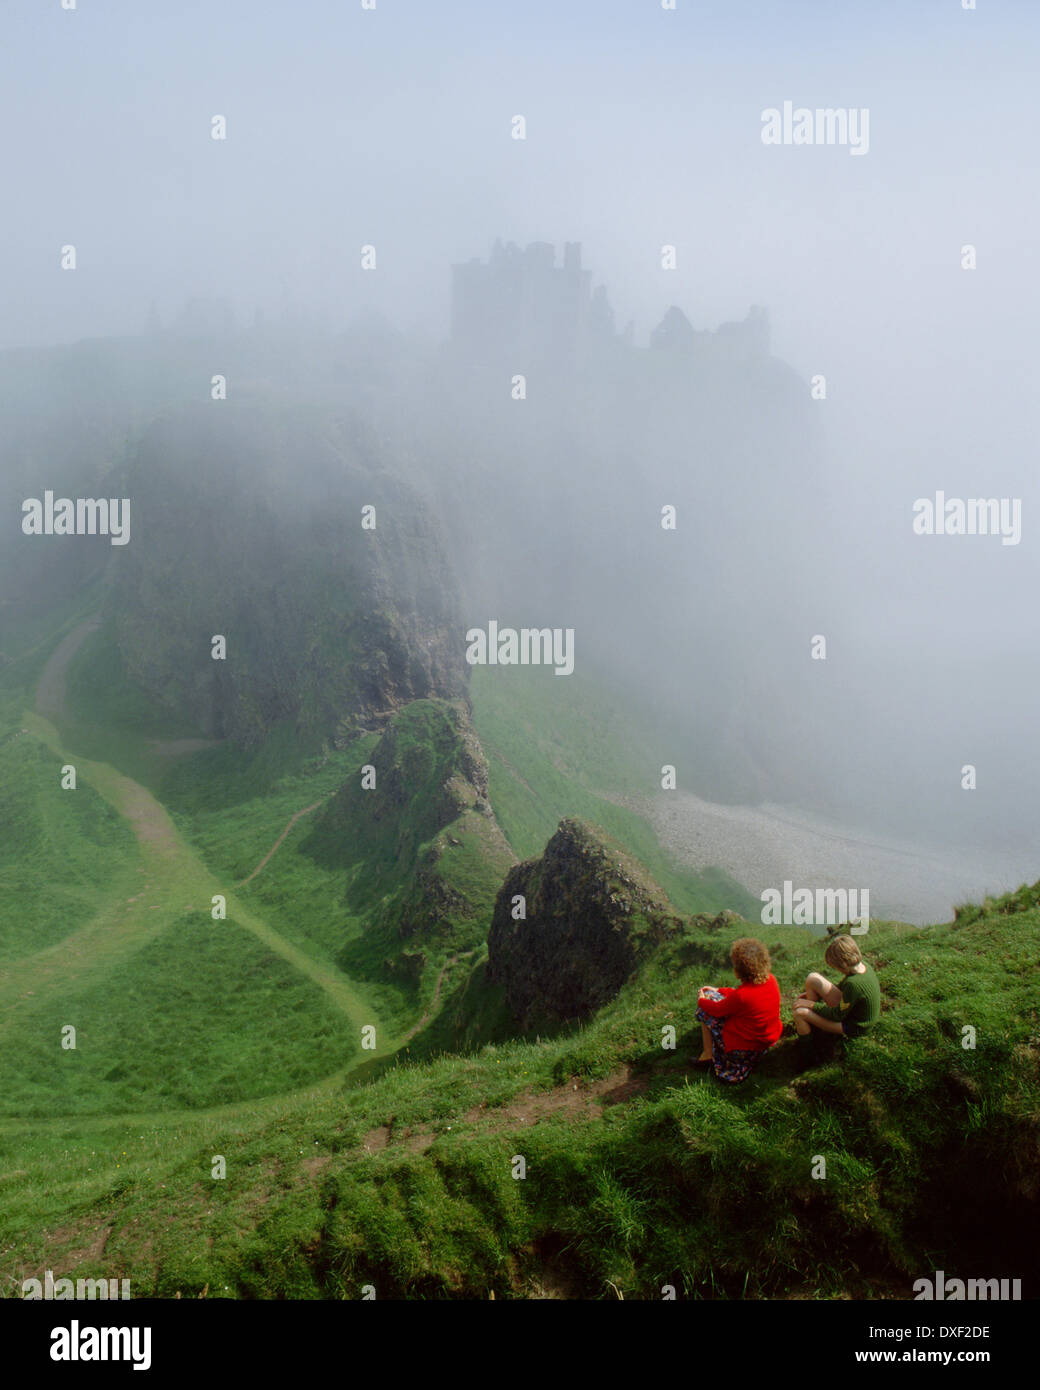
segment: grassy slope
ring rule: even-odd
[[[327,801],[379,741],[375,735],[363,737],[347,752],[315,748],[313,742],[302,742],[289,727],[278,728],[259,750],[244,751],[229,743],[174,758],[155,751],[152,741],[196,737],[200,732],[188,724],[174,725],[125,672],[110,628],[104,627],[86,643],[71,664],[68,679],[68,715],[60,727],[67,743],[106,761],[152,790],[168,811],[184,841],[199,853],[225,886],[238,885],[237,897],[324,971],[348,980],[335,961],[346,939],[360,935],[362,923],[345,910],[342,899],[351,871],[330,872],[298,853],[318,809],[299,819],[261,874],[248,884],[243,883],[265,858],[297,812]],[[386,1033],[403,1031],[416,1015],[417,1002],[399,989],[377,981],[363,991]]]
[[[344,751],[327,751],[319,758],[286,758],[280,770],[272,765],[260,795],[253,783],[256,760],[228,746],[186,758],[164,778],[160,791],[176,809],[177,823],[210,864],[241,880],[256,869],[295,813],[309,807],[259,874],[239,888],[239,895],[310,956],[356,980],[363,979],[386,1027],[403,1031],[428,1009],[447,958],[483,939],[496,891],[511,858],[492,821],[471,808],[444,811],[440,788],[455,769],[458,749],[446,706],[434,701],[416,701],[395,715],[393,749],[374,734],[363,737]],[[452,900],[437,931],[424,927],[408,935],[409,914],[426,910],[430,884],[442,883]],[[382,785],[400,775],[399,801],[386,803],[361,787],[361,767],[372,762]],[[416,971],[398,968],[408,952],[426,963]],[[463,800],[473,792],[460,783]]]
[[[393,1034],[367,994],[325,963],[307,956],[242,902],[224,877],[211,875],[157,802],[110,766],[70,753],[50,721],[26,710],[41,663],[31,645],[4,668],[0,692],[0,803],[5,833],[0,850],[0,885],[4,890],[3,958],[0,970],[0,1085],[4,1113],[31,1116],[206,1106],[216,1102],[280,1092],[342,1070],[359,1052],[361,1024],[379,1023],[379,1046],[389,1045]],[[69,758],[77,768],[78,787],[62,791],[58,771]],[[227,897],[228,920],[214,923],[209,910],[214,892]],[[61,1028],[73,1024],[80,1034],[76,1051],[60,1048]]]
[[[151,790],[179,820],[194,829],[195,817],[239,805],[243,801],[265,797],[276,782],[315,755],[319,746],[312,740],[303,742],[288,727],[277,728],[260,749],[249,754],[227,743],[207,750],[203,755],[172,757],[155,747],[157,741],[202,739],[202,731],[189,721],[158,707],[125,670],[112,625],[107,623],[85,643],[69,665],[66,714],[60,725],[67,743],[85,756],[107,762]]]
[[[358,1296],[362,1283],[374,1282],[381,1296],[509,1296],[541,1291],[613,1297],[608,1279],[630,1296],[658,1297],[662,1283],[674,1283],[680,1296],[897,1293],[935,1265],[967,1273],[1020,1272],[1035,1230],[1039,1021],[1030,976],[1040,943],[1040,909],[1036,892],[924,931],[872,923],[868,954],[881,969],[887,1008],[879,1035],[844,1060],[796,1077],[785,1044],[746,1087],[729,1090],[687,1069],[696,985],[725,980],[728,939],[700,921],[584,1029],[541,1042],[514,1041],[464,1057],[384,1066],[323,1079],[297,1094],[220,1104],[231,1071],[222,1039],[181,1103],[215,1108],[164,1113],[155,1038],[139,1084],[116,1102],[156,1106],[145,1114],[6,1121],[0,1128],[0,1273],[15,1281],[48,1266],[68,1274],[132,1273],[135,1292],[280,1296]],[[477,724],[492,763],[492,799],[518,854],[537,853],[562,814],[585,815],[626,843],[684,909],[721,903],[644,843],[639,823],[593,793],[633,786],[633,766],[660,766],[576,688],[563,701],[548,683],[528,697],[518,684],[480,688],[474,690]],[[307,803],[312,785],[277,782],[274,769],[233,768],[224,848],[215,782],[190,758],[171,801],[181,830],[192,826],[228,875],[247,864],[298,792]],[[770,943],[785,994],[819,963],[820,948],[800,930],[756,927]],[[288,917],[310,890],[292,877],[306,870],[280,851],[262,877]],[[646,1089],[616,1105],[584,1104],[579,1078],[624,1077],[633,1067]],[[493,1024],[495,1000],[475,998],[480,958],[470,976],[464,962],[446,977],[444,998],[468,990]],[[136,949],[185,960],[172,938],[140,927]],[[241,1082],[261,1069],[262,1042],[253,1034]],[[298,992],[304,1040],[316,1024],[306,991]],[[45,996],[19,1003],[18,1019],[52,1007]],[[171,892],[189,886],[185,860],[172,867]],[[661,1049],[661,1028],[678,1027],[678,1051]],[[229,1158],[225,1181],[209,1176],[215,1152]],[[332,948],[303,933],[309,961]],[[959,1045],[965,1024],[978,1030],[974,1052]],[[313,1075],[301,1051],[291,1085]],[[827,1180],[811,1179],[812,1161],[826,1156]],[[112,958],[127,979],[143,960]],[[528,1161],[523,1182],[511,1176],[516,1153]],[[528,1121],[542,1103],[553,1110],[534,1127]],[[97,980],[84,964],[84,999]],[[307,834],[305,819],[282,848]],[[106,1081],[114,1098],[127,1076]],[[192,870],[195,890],[213,886]],[[113,1049],[111,1071],[128,1066]]]
[[[207,911],[185,915],[99,979],[48,994],[19,1021],[20,1048],[0,1052],[0,1113],[28,1117],[193,1109],[285,1091],[315,1081],[342,1066],[358,1052],[359,1035],[319,988],[230,919],[214,922]],[[72,1023],[77,1030],[75,1051],[58,1047],[63,1025]]]
[[[0,963],[23,957],[55,945],[87,923],[114,894],[129,894],[139,863],[136,841],[123,820],[88,784],[64,791],[61,786],[63,761],[22,731],[20,723],[9,722],[0,737],[0,862],[0,900],[3,904],[3,931],[0,937]]]
[[[629,712],[620,710],[593,677],[579,673],[557,678],[541,667],[500,668],[474,667],[471,685],[474,723],[490,764],[490,797],[496,816],[519,859],[538,856],[564,816],[574,816],[594,823],[621,842],[647,868],[682,913],[716,912],[726,907],[746,914],[759,908],[754,898],[720,871],[692,872],[662,850],[647,821],[608,797],[651,793],[660,787],[660,767],[669,760],[667,746],[648,731],[633,726]]]
[[[729,937],[697,924],[579,1034],[540,1043],[511,1043],[474,1056],[399,1067],[373,1084],[342,1093],[317,1086],[308,1096],[180,1120],[172,1135],[144,1116],[129,1129],[110,1122],[6,1130],[0,1159],[24,1171],[5,1182],[9,1245],[16,1236],[25,1274],[45,1263],[68,1273],[134,1269],[136,1291],[270,1296],[359,1296],[362,1283],[374,1282],[380,1296],[506,1296],[542,1291],[613,1298],[608,1279],[630,1296],[657,1297],[670,1282],[681,1296],[908,1294],[910,1280],[931,1269],[1022,1272],[1034,1236],[1038,1011],[1027,973],[1007,973],[1007,961],[1036,960],[1040,923],[1035,894],[1026,911],[991,911],[976,920],[922,930],[872,923],[868,955],[882,972],[887,1008],[876,1038],[837,1062],[792,1076],[793,1043],[785,1041],[748,1085],[732,1090],[687,1069],[695,988],[707,978],[721,983]],[[598,1112],[560,1108],[533,1127],[516,1118],[546,1091],[569,1102],[578,1078],[622,1073],[630,1066],[647,1082],[643,1093]],[[819,963],[819,947],[795,928],[765,930],[785,994]],[[32,1175],[59,1144],[68,1155],[46,1192]],[[219,1151],[229,1158],[226,1181],[209,1178],[209,1156]],[[368,1154],[365,1135],[389,1124],[390,1143]],[[107,1232],[104,1260],[81,1258],[99,1231]],[[676,1053],[661,1049],[661,1029],[672,1023],[680,1035]],[[960,1046],[965,1023],[978,1029],[975,1051]],[[810,1176],[817,1154],[827,1158],[826,1180]],[[527,1178],[512,1178],[512,1158],[526,1157]],[[1002,1173],[1001,1184],[981,1182],[985,1171]]]
[[[367,982],[364,991],[381,1023],[381,1036],[405,1031],[429,1008],[452,942],[436,943],[421,979],[388,976],[383,960],[402,945],[390,930],[372,931],[372,920],[386,903],[406,899],[415,860],[429,845],[431,829],[422,818],[423,796],[410,797],[392,824],[373,827],[365,800],[328,819],[329,803],[336,793],[358,786],[360,766],[375,755],[379,736],[365,735],[344,752],[302,743],[288,727],[277,730],[258,751],[245,752],[228,743],[174,759],[156,752],[151,741],[198,736],[190,725],[173,726],[125,673],[110,629],[103,628],[83,645],[69,668],[67,715],[61,726],[64,740],[81,752],[103,759],[151,789],[165,806],[183,838],[227,884],[241,884],[236,895],[287,940],[328,972]],[[500,848],[483,845],[484,817],[466,815],[442,847],[441,872],[453,888],[489,911],[499,880]],[[437,741],[421,717],[422,701],[405,717],[404,747]],[[242,883],[263,860],[297,812],[320,804],[299,820],[260,874],[248,884]]]
[[[343,807],[343,791],[331,811],[321,809],[298,822],[274,859],[242,893],[302,950],[369,983],[373,998],[395,1029],[430,1006],[440,973],[447,1017],[419,1047],[424,1051],[505,1036],[511,1028],[495,991],[488,999],[483,982],[483,921],[461,916],[449,941],[408,942],[428,958],[418,981],[388,976],[383,962],[402,950],[392,918],[410,906],[409,866],[432,841],[419,794],[399,811],[397,832],[372,824],[367,805]],[[563,815],[582,815],[622,841],[650,870],[681,911],[753,910],[751,896],[720,872],[692,873],[661,850],[646,820],[606,798],[651,786],[664,755],[651,738],[640,738],[587,676],[551,679],[541,669],[492,672],[478,668],[473,673],[474,722],[489,761],[491,804],[511,846],[520,857],[539,854]],[[156,792],[182,833],[216,871],[240,881],[261,861],[295,812],[357,782],[356,769],[379,745],[372,735],[344,753],[302,746],[289,729],[281,729],[255,754],[226,745],[177,760],[155,755],[150,739],[192,737],[198,730],[170,726],[122,669],[112,633],[105,627],[82,647],[69,672],[70,721],[62,727],[69,744],[110,762]],[[439,840],[438,876],[488,919],[505,863],[481,816],[472,813]],[[416,702],[398,741],[400,757],[425,742],[432,751],[444,734],[421,714],[427,702]],[[466,970],[450,962],[454,949],[479,947]],[[424,765],[439,776],[444,759],[431,752]],[[383,930],[371,930],[376,915],[388,923]]]

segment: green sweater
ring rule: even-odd
[[[869,964],[864,963],[866,967],[864,974],[852,973],[845,977],[841,984],[842,1003],[836,1013],[841,1022],[845,1025],[846,1037],[853,1038],[869,1032],[880,1016],[881,1010],[881,993],[877,975]]]

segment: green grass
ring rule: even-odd
[[[1040,1022],[1029,977],[1006,974],[1005,963],[1040,947],[1040,911],[1030,908],[927,929],[872,923],[867,954],[881,973],[887,1007],[874,1039],[848,1046],[845,1057],[795,1075],[792,1041],[784,1040],[746,1085],[731,1089],[688,1069],[696,985],[725,979],[729,934],[696,921],[583,1030],[548,1041],[487,1046],[480,1054],[401,1066],[347,1092],[321,1084],[305,1095],[179,1119],[157,1139],[158,1124],[143,1116],[130,1127],[99,1121],[0,1131],[0,1161],[23,1172],[5,1182],[8,1232],[26,1271],[43,1261],[70,1274],[98,1272],[98,1261],[60,1261],[102,1223],[108,1234],[104,1266],[135,1271],[135,1292],[275,1297],[357,1297],[368,1282],[384,1297],[589,1296],[658,1298],[667,1283],[682,1297],[907,1296],[912,1279],[933,1268],[1021,1272],[1030,1255]],[[646,1089],[615,1104],[552,1112],[535,1125],[501,1109],[545,1095],[574,1096],[582,1078],[623,1077],[630,1068]],[[820,945],[795,928],[761,928],[786,995],[820,962]],[[388,1124],[392,1142],[368,1154],[365,1134]],[[209,1178],[210,1154],[228,1157],[227,1181]],[[974,1052],[960,1046],[962,1020],[978,1029]],[[678,1050],[663,1050],[661,1028],[677,1027]],[[820,1153],[828,1160],[825,1181],[810,1176]],[[50,1169],[61,1177],[50,1189],[33,1175]],[[512,1177],[516,1154],[526,1159],[527,1177]],[[152,1209],[162,1183],[162,1218]]]
[[[253,873],[298,811],[322,803],[299,820],[260,873],[238,890],[242,900],[312,958],[365,983],[387,1029],[403,1032],[430,1003],[442,966],[452,953],[479,945],[485,937],[496,893],[511,857],[492,820],[472,809],[473,791],[462,775],[458,713],[438,701],[416,701],[398,713],[385,737],[372,734],[318,757],[287,758],[277,776],[262,779],[263,795],[241,795],[257,755],[244,755],[229,746],[185,757],[162,784],[180,829],[209,865],[236,883]],[[361,767],[371,762],[377,769],[377,788],[370,792],[361,787]],[[232,790],[223,800],[230,767]]]
[[[611,800],[610,796],[649,796],[660,788],[660,767],[672,760],[666,743],[635,723],[631,712],[616,703],[595,677],[578,673],[559,679],[540,668],[495,669],[475,666],[471,680],[474,723],[490,766],[490,798],[500,825],[520,860],[539,856],[562,818],[572,816],[592,822],[623,843],[647,868],[682,913],[715,912],[727,908],[746,914],[759,909],[750,894],[718,868],[694,873],[663,851],[647,820]]]
[[[343,766],[337,755],[310,738],[301,736],[291,725],[284,723],[275,729],[259,748],[241,748],[229,742],[208,750],[167,761],[157,791],[174,815],[203,825],[206,814],[222,814],[229,808],[270,796],[278,787],[291,787],[294,777],[305,778],[325,758],[330,758],[333,772]],[[327,787],[332,777],[331,772],[320,784]]]
[[[0,737],[0,823],[5,828],[0,840],[0,894],[3,928],[0,938],[0,962],[21,958],[57,944],[92,919],[112,897],[127,893],[140,865],[136,842],[125,822],[88,784],[79,782],[75,789],[61,789],[62,760],[21,731],[20,724],[8,724]]]
[[[20,1047],[0,1052],[0,1110],[8,1116],[38,1117],[172,1109],[197,1109],[295,1089],[344,1066],[359,1049],[360,1037],[317,987],[230,919],[216,922],[203,910],[185,915],[99,981],[43,1000],[20,1021]],[[76,1049],[64,1050],[60,1041],[65,1024],[76,1027]]]
[[[409,1056],[416,1059],[448,1054],[466,1054],[490,1043],[505,1042],[518,1036],[517,1026],[505,1002],[503,986],[490,983],[486,978],[487,948],[484,944],[446,971],[441,991],[440,1007],[436,1015],[410,1046]]]
[[[464,817],[436,849],[445,866],[444,879],[464,904],[417,969],[401,956],[417,956],[397,932],[402,912],[424,908],[424,888],[415,875],[429,859],[437,831],[451,822],[453,807],[438,809],[442,786],[454,774],[457,751],[454,727],[437,702],[416,702],[395,719],[393,745],[382,758],[379,735],[363,735],[345,750],[319,749],[284,725],[258,749],[243,750],[230,743],[171,759],[156,758],[146,739],[187,736],[187,727],[168,727],[122,669],[111,633],[103,628],[86,642],[71,665],[64,739],[81,741],[89,751],[156,790],[184,839],[228,885],[239,884],[253,873],[299,810],[322,803],[299,820],[259,875],[239,888],[239,899],[326,971],[366,982],[365,997],[374,1005],[384,1034],[406,1031],[430,1001],[441,966],[451,950],[482,939],[499,879],[502,850],[486,844],[484,818]],[[391,789],[376,796],[384,814],[375,825],[369,800],[360,791],[360,766],[374,756]],[[107,722],[105,689],[114,691],[110,707],[126,715],[128,733]],[[467,941],[451,932],[454,921],[468,926]],[[416,775],[426,779],[418,796],[413,783]]]
[[[111,623],[107,622],[88,636],[72,659],[67,670],[64,716],[57,721],[67,746],[75,749],[78,755],[107,763],[155,792],[170,768],[170,760],[153,747],[157,740],[191,739],[204,737],[202,731],[189,720],[179,719],[171,711],[160,708],[125,671]]]
[[[360,910],[348,903],[348,891],[362,871],[359,856],[344,856],[337,844],[329,867],[299,850],[323,812],[324,804],[351,779],[379,741],[377,734],[355,740],[348,750],[320,749],[285,724],[274,731],[259,749],[243,749],[230,743],[174,757],[156,756],[149,741],[188,737],[199,732],[186,725],[171,724],[125,672],[110,628],[104,627],[90,637],[71,664],[63,737],[151,788],[162,801],[184,839],[228,887],[248,878],[271,850],[295,813],[319,801],[323,805],[300,819],[258,877],[239,889],[239,899],[322,968],[345,979],[338,958],[361,938],[370,897]],[[365,993],[386,1035],[407,1029],[422,1004],[414,990],[386,977],[382,951],[372,952]],[[390,851],[388,868],[394,883],[403,882],[405,873]]]
[[[423,701],[401,714],[392,739],[321,754],[284,729],[250,755],[225,746],[154,769],[175,830],[167,850],[134,844],[112,810],[130,811],[130,790],[106,763],[84,761],[77,793],[52,793],[63,747],[47,722],[26,715],[32,736],[14,735],[20,676],[0,685],[7,822],[17,834],[0,872],[42,854],[39,939],[4,929],[13,964],[3,976],[5,1044],[0,1056],[0,1276],[9,1292],[45,1267],[70,1275],[130,1274],[135,1296],[355,1297],[371,1282],[380,1298],[659,1297],[667,1284],[681,1297],[906,1297],[913,1279],[932,1270],[1023,1273],[1035,1256],[1040,1027],[1033,977],[1040,940],[1040,885],[958,913],[954,923],[924,929],[874,922],[864,944],[882,980],[886,1008],[875,1036],[801,1074],[786,1038],[744,1087],[726,1088],[687,1065],[700,1040],[693,1019],[698,984],[727,982],[729,941],[747,930],[767,941],[786,997],[821,963],[821,943],[794,927],[754,926],[691,915],[749,903],[719,876],[688,874],[661,853],[642,819],[605,797],[652,789],[665,754],[605,707],[597,688],[519,669],[494,683],[474,672],[474,718],[489,760],[491,803],[517,855],[538,854],[565,814],[590,820],[626,846],[688,917],[686,929],[588,1023],[539,1040],[515,1038],[499,991],[487,987],[480,926],[492,900],[498,842],[458,776],[464,757],[447,708]],[[469,910],[432,917],[411,939],[399,934],[435,886],[459,890]],[[326,806],[300,821],[257,879],[237,889],[298,808],[335,791]],[[431,1006],[434,979],[443,970],[439,1010],[395,1056],[395,1041]],[[10,880],[11,920],[32,908],[33,880]],[[370,1016],[379,1026],[381,1053],[360,1054],[357,1024]],[[358,766],[371,759],[379,770],[379,794],[360,792]],[[207,899],[226,889],[231,920],[213,923]],[[61,1051],[60,1028],[79,1029],[77,1051]],[[55,882],[72,896],[47,918]],[[101,747],[114,747],[118,730],[96,723]],[[215,1154],[227,1158],[227,1178],[212,1178]],[[826,1180],[811,1177],[818,1154],[827,1158]],[[138,892],[124,902],[125,877],[133,871]],[[677,1030],[677,1049],[662,1047],[665,1028]],[[62,950],[64,914],[75,951]]]
[[[479,750],[472,748],[464,710],[448,702],[418,699],[397,712],[380,741],[357,758],[355,769],[299,842],[299,855],[329,873],[343,875],[345,908],[364,928],[345,943],[337,959],[350,976],[413,985],[420,1003],[429,999],[442,963],[454,952],[471,949],[485,939],[496,893],[514,857],[494,820],[478,807]],[[375,769],[376,785],[367,789],[360,776],[363,761]]]
[[[183,790],[190,776],[194,794],[206,797],[204,802],[186,813],[181,802],[171,797],[166,804],[173,804],[173,818],[210,865],[236,882],[248,878],[263,860],[295,814],[330,797],[355,770],[364,752],[363,744],[354,752],[330,752],[324,760],[314,760],[275,779],[264,794],[220,804],[216,797],[228,756],[223,749],[201,752],[181,761],[186,765],[177,772]],[[302,817],[291,830],[294,845],[307,830],[310,822]]]

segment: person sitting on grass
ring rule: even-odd
[[[794,1027],[801,1037],[809,1037],[814,1027],[824,1033],[839,1034],[851,1039],[870,1031],[881,1014],[881,996],[878,978],[873,969],[863,960],[858,942],[850,935],[840,935],[831,939],[825,951],[824,962],[842,973],[843,978],[839,987],[819,973],[811,972],[807,977],[802,995],[794,1003]]]
[[[738,988],[705,986],[699,990],[696,1018],[701,1022],[702,1052],[697,1063],[711,1063],[718,1078],[729,1083],[744,1082],[761,1055],[776,1043],[782,1032],[779,986],[772,972],[769,951],[763,943],[754,938],[739,938],[731,947],[730,957],[738,982]]]

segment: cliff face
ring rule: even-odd
[[[584,1017],[613,998],[649,952],[682,927],[665,897],[627,855],[581,821],[565,819],[548,843],[541,859],[525,861],[509,871],[496,900],[488,942],[488,979],[504,986],[507,1005],[524,1028],[540,1020],[559,1021]],[[515,921],[513,900],[518,894],[525,898],[525,917]]]
[[[468,675],[454,579],[434,519],[415,491],[386,474],[373,458],[375,446],[321,413],[251,407],[235,413],[223,402],[163,420],[151,428],[122,481],[130,501],[131,542],[112,558],[110,604],[125,665],[141,686],[215,736],[255,745],[280,721],[317,736],[382,728],[393,711],[416,698],[464,696]],[[211,638],[226,637],[227,659],[212,659]],[[362,508],[375,508],[375,529],[362,528]]]

